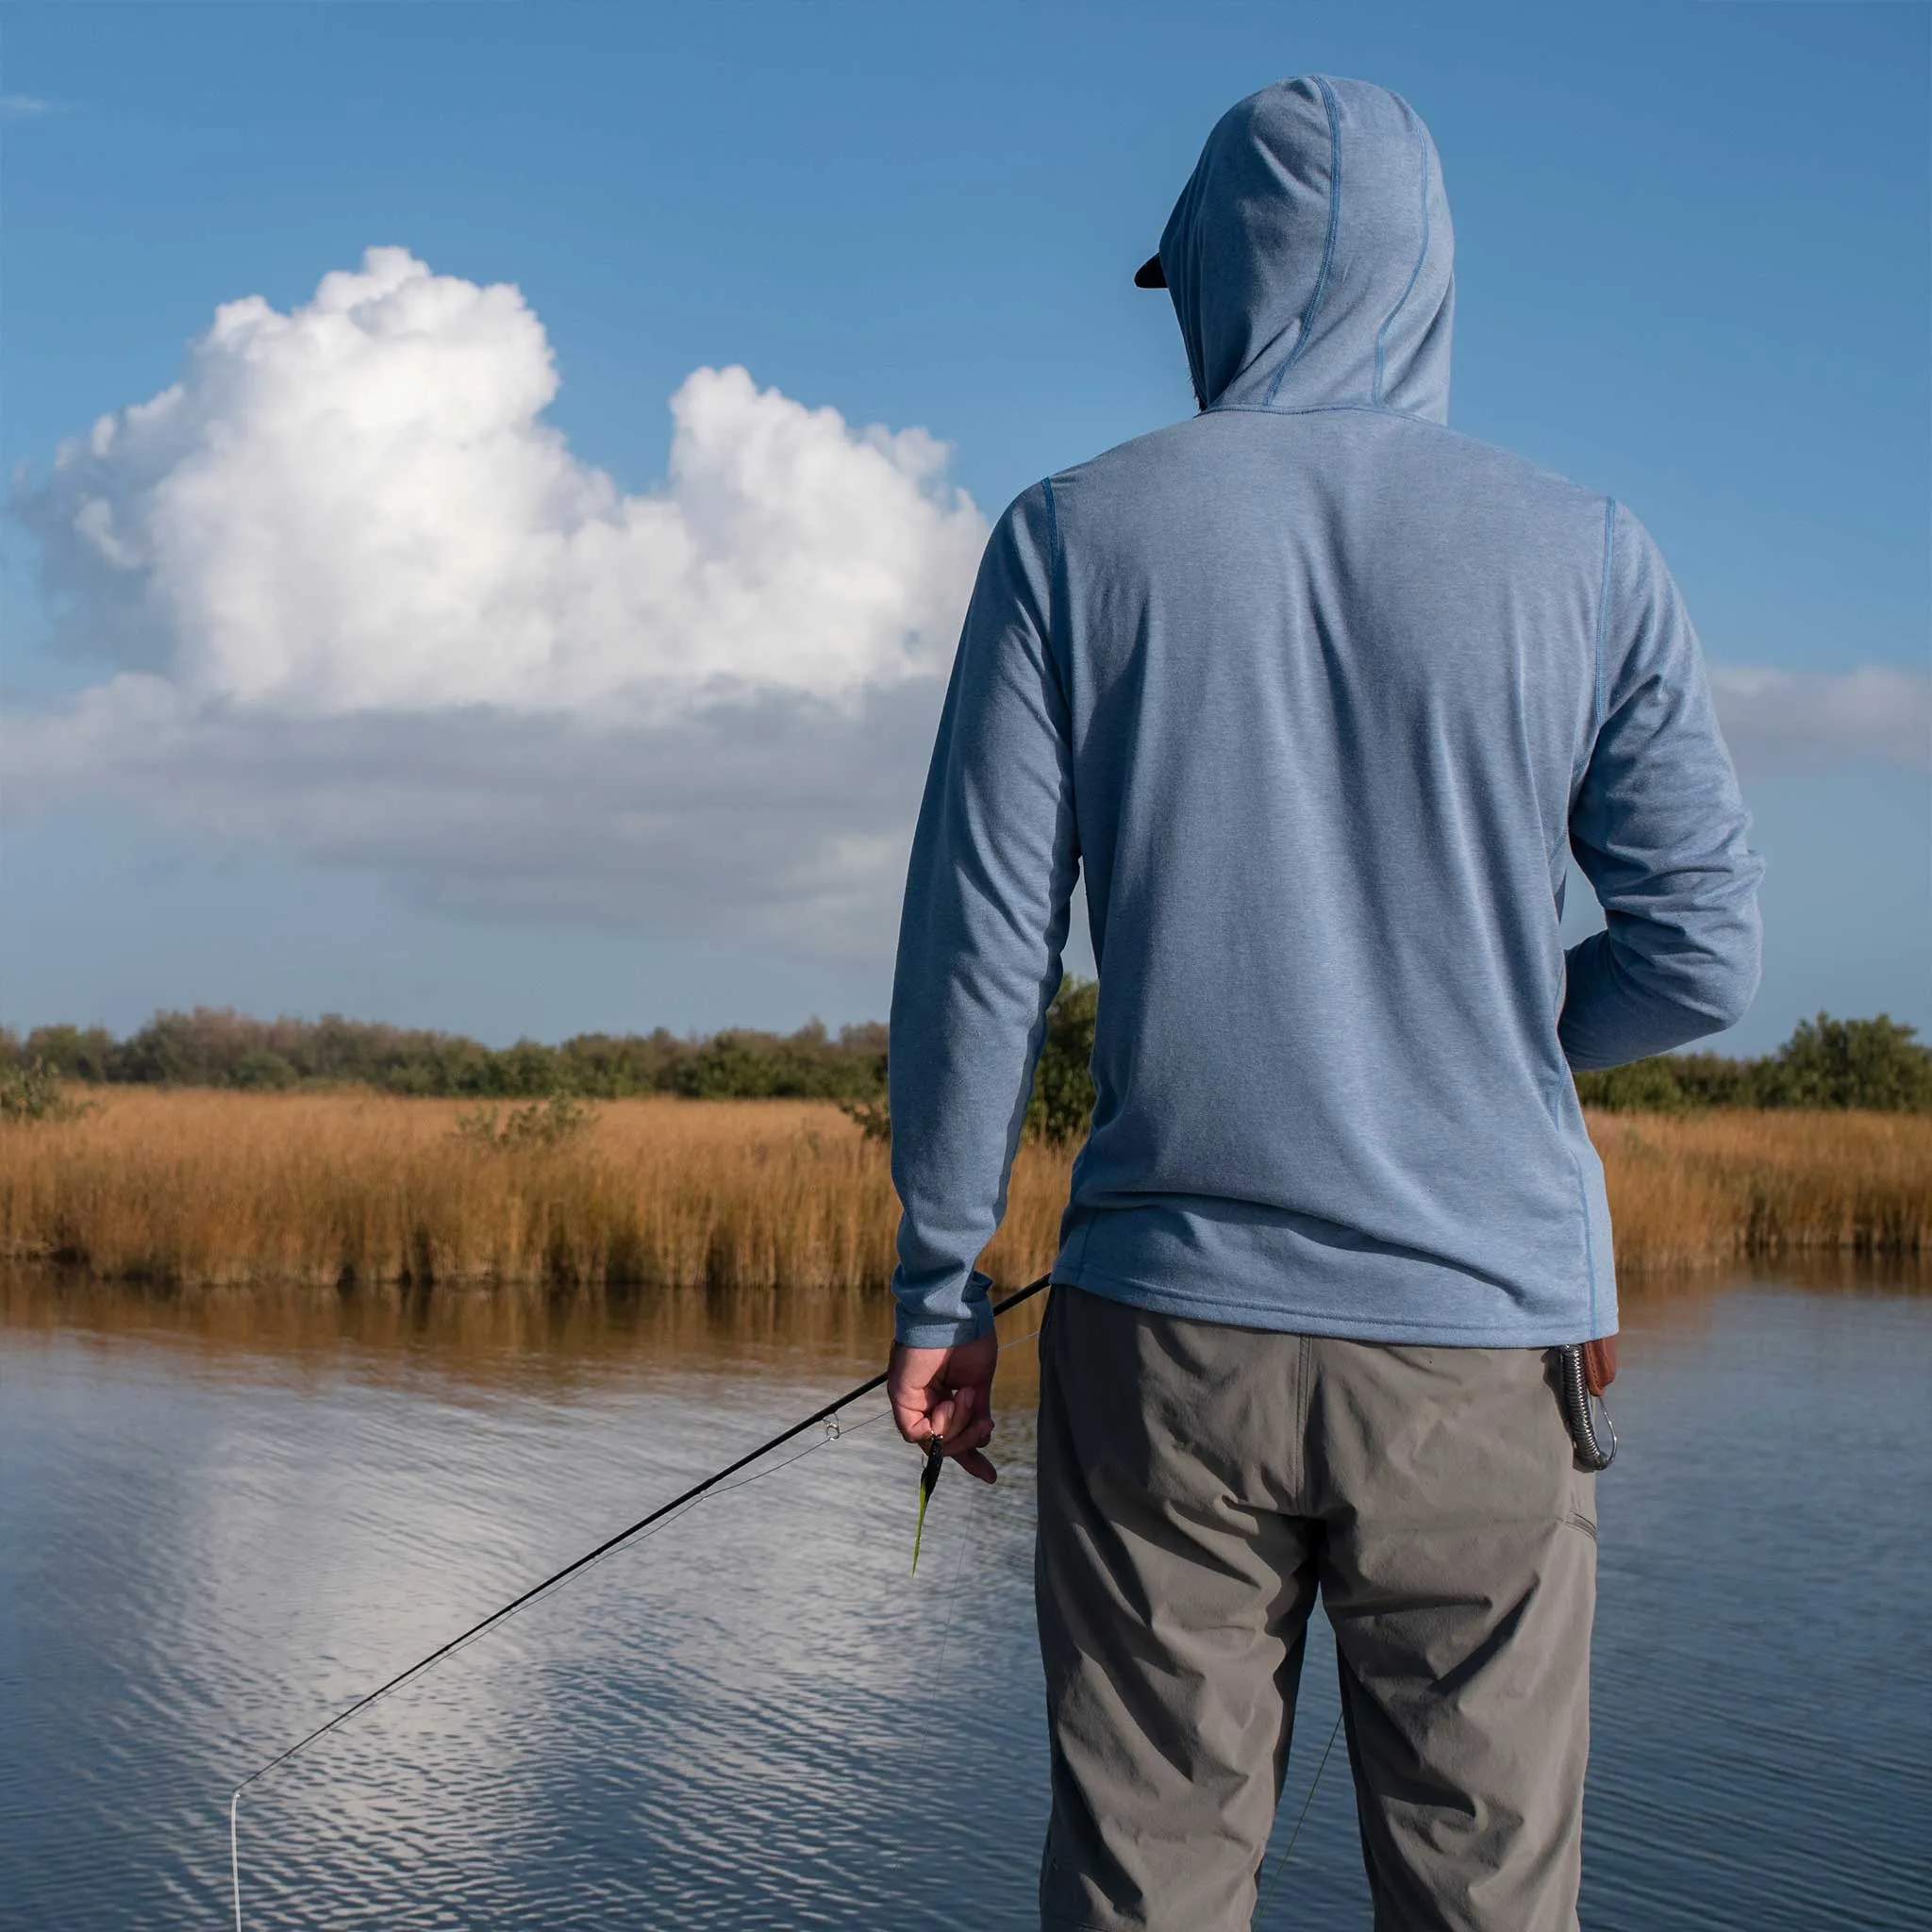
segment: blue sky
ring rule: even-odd
[[[1441,147],[1459,242],[1454,423],[1624,499],[1663,544],[1699,622],[1769,861],[1765,991],[1727,1046],[1761,1050],[1819,1007],[1932,1022],[1932,723],[1928,723],[1928,93],[1932,13],[1890,4],[1414,8],[1353,6],[857,8],[440,5],[9,6],[0,23],[0,456],[19,480],[4,537],[8,791],[0,833],[0,1020],[136,1023],[161,1004],[349,1013],[509,1037],[877,1016],[889,987],[891,889],[927,743],[962,565],[986,520],[1032,479],[1188,410],[1186,372],[1166,299],[1129,287],[1210,123],[1234,98],[1285,74],[1318,69],[1383,80],[1417,105]],[[527,637],[591,637],[567,701],[519,676]],[[56,472],[58,446],[181,382],[183,399]],[[503,631],[491,663],[419,642],[444,613]],[[701,708],[699,675],[750,677],[754,701],[727,729]],[[400,321],[344,350],[334,316],[352,298]],[[383,493],[395,475],[421,476],[436,509]],[[222,304],[262,300],[194,356]],[[92,502],[112,538],[60,539]],[[463,453],[487,432],[486,486],[471,491]]]

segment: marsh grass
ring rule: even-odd
[[[117,1090],[78,1120],[0,1124],[0,1255],[61,1262],[108,1277],[207,1287],[258,1280],[346,1288],[391,1284],[417,1290],[461,1280],[623,1287],[822,1288],[879,1284],[891,1274],[897,1213],[886,1150],[829,1103],[634,1099],[603,1103],[573,1119],[566,1133],[484,1121],[459,1102],[393,1098],[358,1091],[275,1094]],[[1008,1270],[1050,1247],[1065,1186],[1066,1158],[1028,1147],[1018,1163],[1008,1221],[988,1259]]]
[[[885,1146],[828,1102],[637,1099],[604,1102],[557,1131],[481,1125],[463,1103],[383,1096],[360,1090],[261,1093],[96,1089],[77,1118],[0,1122],[0,1256],[62,1262],[96,1276],[195,1288],[255,1284],[420,1291],[463,1281],[620,1291],[658,1286],[729,1291],[876,1288],[890,1276],[897,1215]],[[1749,1258],[1920,1256],[1932,1222],[1932,1117],[1715,1110],[1681,1116],[1599,1115],[1591,1123],[1609,1179],[1620,1266],[1626,1274],[1724,1267]],[[1067,1184],[1070,1149],[1028,1143],[1016,1163],[1006,1221],[981,1263],[1005,1285],[1029,1278],[1049,1265]]]
[[[1676,1116],[1594,1115],[1590,1124],[1607,1178],[1621,1270],[1730,1265],[1740,1259],[1792,1261],[1838,1255],[1882,1260],[1922,1257],[1932,1244],[1932,1115],[1879,1112],[1719,1109]]]

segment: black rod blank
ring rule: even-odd
[[[239,1798],[248,1787],[398,1688],[653,1525],[697,1500],[734,1474],[884,1385],[888,1375],[883,1370],[738,1457],[525,1591],[354,1702],[258,1768],[234,1788],[230,1800],[231,1869],[238,1932],[242,1926],[236,1820]],[[1048,1286],[1050,1276],[1042,1276],[994,1305],[995,1317],[1030,1299]]]

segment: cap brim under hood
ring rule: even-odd
[[[1442,421],[1447,419],[1454,291],[1452,226],[1436,148],[1423,122],[1399,95],[1368,83],[1314,75],[1281,82],[1239,103],[1216,125],[1165,228],[1159,253],[1136,273],[1137,287],[1169,289],[1185,341],[1197,398],[1203,407],[1305,408],[1349,404],[1389,408]]]

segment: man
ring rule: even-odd
[[[1575,1924],[1594,1574],[1594,1477],[1579,1469],[1556,1392],[1556,1350],[1617,1327],[1605,1189],[1569,1073],[1655,1053],[1734,1024],[1756,990],[1758,866],[1685,608],[1650,538],[1624,508],[1446,428],[1453,280],[1451,224],[1433,142],[1409,107],[1381,88],[1313,75],[1265,89],[1221,120],[1138,282],[1171,290],[1201,413],[1027,490],[995,528],[965,623],[912,852],[891,1023],[893,1170],[904,1208],[891,1389],[900,1427],[986,1478],[995,1348],[978,1254],[997,1224],[1080,871],[1100,980],[1091,1135],[1075,1164],[1041,1353],[1037,1590],[1052,1740],[1053,1807],[1041,1886],[1043,1926],[1205,1932],[1247,1925],[1283,1774],[1307,1619],[1318,1591],[1335,1628],[1365,1859],[1378,1931],[1560,1932]],[[1564,953],[1557,926],[1568,847],[1599,893],[1608,928]]]

